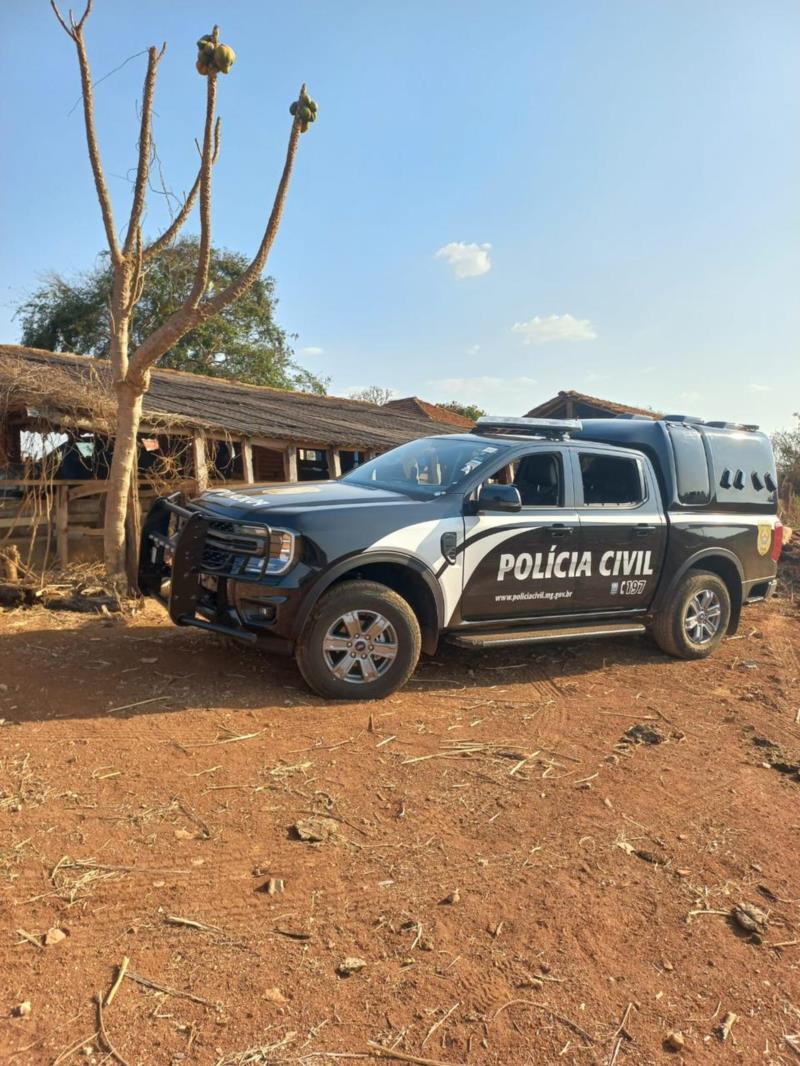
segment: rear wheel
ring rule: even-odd
[[[728,628],[731,611],[730,595],[726,585],[716,574],[702,571],[692,571],[684,578],[654,622],[652,633],[658,645],[668,654],[685,659],[697,659],[707,657],[718,648]]]
[[[394,591],[376,582],[354,580],[343,582],[322,596],[300,638],[296,655],[299,668],[308,685],[320,695],[328,698],[350,700],[366,700],[383,698],[400,688],[412,674],[420,655],[421,639],[418,621],[409,604]]]

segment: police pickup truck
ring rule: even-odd
[[[673,416],[655,420],[639,417],[574,421],[482,417],[472,432],[419,439],[381,455],[333,481],[215,489],[184,505],[175,496],[156,500],[143,528],[139,578],[141,591],[165,603],[174,622],[233,636],[295,657],[304,678],[319,695],[350,700],[385,697],[407,682],[422,651],[433,654],[441,637],[465,647],[484,648],[649,632],[667,654],[690,660],[707,656],[737,627],[742,607],[773,592],[783,532],[777,517],[777,477],[769,439],[755,427]]]

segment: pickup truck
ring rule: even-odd
[[[640,417],[584,420],[481,418],[473,431],[417,439],[363,464],[337,480],[213,489],[186,503],[173,496],[156,500],[143,527],[139,578],[141,591],[165,603],[174,622],[244,639],[269,651],[293,654],[308,685],[323,697],[352,700],[382,698],[397,690],[412,675],[421,652],[433,655],[441,638],[465,647],[482,648],[649,633],[664,652],[683,659],[703,659],[737,628],[743,607],[773,593],[783,531],[777,516],[777,476],[769,438],[755,427],[670,415],[658,421]]]

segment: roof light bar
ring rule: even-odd
[[[577,419],[556,419],[513,417],[484,416],[479,418],[471,432],[478,434],[495,433],[514,436],[565,437],[571,432],[579,432],[582,428],[582,422]]]
[[[753,424],[744,424],[726,421],[709,421],[705,424],[710,427],[731,430],[753,432],[758,430],[760,426]]]

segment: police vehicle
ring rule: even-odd
[[[777,517],[777,477],[769,439],[755,427],[671,416],[584,420],[481,418],[472,432],[419,439],[377,457],[334,481],[215,489],[184,505],[174,496],[156,501],[144,525],[139,577],[141,590],[165,603],[174,622],[233,636],[294,657],[309,687],[327,698],[369,699],[387,696],[408,681],[422,651],[432,655],[442,637],[465,647],[484,648],[650,632],[663,651],[686,660],[706,657],[737,627],[742,607],[773,592],[783,529]]]

